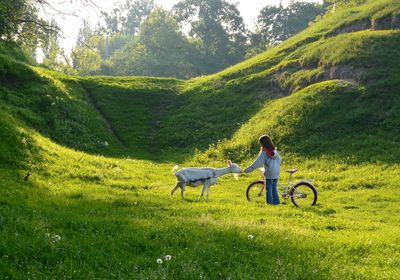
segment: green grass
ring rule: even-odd
[[[107,77],[95,78],[88,78],[82,82],[82,86],[86,89],[94,104],[102,113],[110,124],[112,124],[112,129],[119,140],[131,157],[150,159],[159,159],[162,151],[162,144],[163,138],[160,132],[165,116],[174,112],[177,108],[180,102],[177,97],[178,89],[182,81],[171,79],[140,77],[121,77],[115,78]]]
[[[400,140],[399,53],[400,34],[398,30],[367,30],[328,36],[333,31],[356,21],[382,18],[399,12],[399,5],[387,0],[375,1],[348,9],[339,9],[313,24],[305,31],[260,55],[216,74],[187,81],[147,77],[74,77],[26,65],[20,50],[0,45],[0,274],[2,279],[317,279],[396,279],[400,273],[399,198],[396,193],[400,179]],[[209,203],[196,201],[201,190],[189,188],[186,193],[187,203],[181,203],[179,193],[170,198],[170,191],[176,180],[171,171],[173,165],[223,167],[227,158],[247,166],[258,152],[257,136],[266,133],[271,135],[283,158],[282,170],[297,167],[296,179],[311,179],[319,190],[318,206],[298,209],[290,203],[275,207],[246,202],[245,195],[247,185],[258,178],[257,172],[240,176],[238,182],[230,176],[223,177],[211,190]],[[283,171],[281,181],[287,180],[288,174]],[[172,255],[171,261],[164,260],[166,255]]]
[[[374,164],[347,165],[343,163],[333,165],[330,159],[304,160],[298,163],[303,171],[295,177],[312,177],[317,184],[320,196],[318,206],[310,209],[298,209],[291,205],[273,207],[246,203],[244,194],[247,183],[256,178],[255,174],[243,176],[238,182],[229,177],[223,178],[218,186],[212,188],[209,202],[195,202],[200,190],[188,189],[186,203],[181,203],[179,196],[169,197],[170,189],[174,182],[170,164],[154,164],[148,161],[99,158],[57,146],[41,136],[35,135],[33,139],[46,148],[41,152],[42,164],[27,182],[23,182],[23,173],[16,170],[2,170],[1,227],[1,267],[3,278],[24,278],[28,275],[35,279],[60,278],[126,278],[146,279],[173,278],[185,279],[246,278],[263,279],[286,277],[290,279],[347,279],[352,278],[375,279],[395,279],[399,272],[399,258],[398,215],[394,215],[399,202],[398,196],[390,194],[397,189],[388,183],[398,174],[398,165]],[[155,261],[168,254],[172,256],[172,260],[159,265]],[[379,181],[377,174],[384,173],[388,176]],[[254,240],[248,240],[248,235],[254,235]]]

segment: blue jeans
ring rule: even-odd
[[[266,185],[267,189],[266,196],[266,203],[269,204],[277,205],[280,204],[280,201],[277,188],[277,183],[278,179],[266,179]]]

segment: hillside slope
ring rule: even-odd
[[[320,126],[317,132],[333,139],[342,135],[350,139],[359,135],[360,131],[374,135],[380,140],[380,131],[386,135],[383,146],[398,141],[396,129],[390,129],[398,117],[398,98],[396,93],[399,81],[398,76],[399,57],[397,47],[399,43],[399,5],[391,1],[369,1],[371,3],[350,9],[339,9],[313,24],[308,29],[276,47],[260,55],[214,75],[194,79],[180,83],[167,98],[163,98],[164,105],[150,106],[150,111],[161,109],[162,113],[151,138],[156,140],[157,156],[163,158],[173,158],[175,154],[188,154],[189,160],[195,151],[203,152],[211,145],[228,140],[252,118],[267,106],[274,106],[270,101],[293,94],[311,85],[326,81],[340,80],[347,83],[350,91],[355,88],[364,93],[362,98],[353,98],[345,97],[341,102],[339,96],[335,106],[347,106],[347,111],[351,110],[355,114],[345,116],[348,120],[346,124],[339,119],[330,120],[330,126]],[[300,146],[297,151],[302,150],[304,136],[300,137],[296,134],[290,139],[283,142],[281,148],[285,149],[295,142]],[[297,123],[293,122],[289,125],[294,127],[309,121],[298,118]],[[121,114],[109,110],[109,115],[116,114],[115,119],[121,119]],[[355,123],[359,124],[358,131],[351,131]],[[264,126],[260,131],[269,131],[266,121]],[[305,134],[310,135],[315,131],[304,129]],[[246,154],[234,160],[241,160],[251,154]],[[386,114],[381,113],[373,108],[373,104]],[[398,153],[397,149],[392,149],[388,154]],[[247,145],[241,149],[249,150],[251,146]],[[242,144],[252,141],[242,139]],[[331,133],[332,128],[336,129],[336,134]],[[328,149],[337,149],[332,144]],[[318,123],[319,119],[313,119],[313,123]],[[276,135],[281,143],[279,131]],[[255,136],[251,144],[255,145]],[[297,102],[294,97],[290,102]],[[317,87],[323,92],[323,87]],[[118,104],[118,99],[112,100]],[[370,147],[375,145],[370,141]],[[353,108],[349,105],[353,101]],[[338,114],[345,112],[338,110]]]
[[[235,150],[240,151],[239,160],[249,156],[247,151],[255,146],[254,136],[267,132],[273,136],[283,151],[300,155],[304,154],[318,158],[324,154],[340,157],[352,156],[356,161],[383,161],[398,163],[399,151],[395,143],[399,143],[399,127],[400,97],[398,90],[400,83],[400,74],[397,66],[400,62],[397,47],[400,42],[400,31],[362,31],[352,34],[344,34],[321,42],[317,42],[292,53],[292,58],[300,56],[301,62],[291,62],[291,66],[281,71],[279,79],[285,84],[296,89],[292,95],[268,102],[263,109],[237,131],[232,140],[219,146],[223,153],[235,156]],[[317,68],[301,69],[300,64],[309,65],[318,58],[315,64]]]
[[[172,79],[113,77],[98,77],[86,78],[70,77],[17,63],[3,55],[1,71],[3,92],[2,97],[4,103],[15,117],[60,144],[86,152],[123,157],[131,157],[147,159],[190,159],[196,151],[203,152],[211,145],[237,136],[236,132],[245,129],[247,122],[267,106],[273,108],[273,100],[288,96],[309,86],[325,81],[340,80],[347,83],[350,91],[355,88],[363,92],[362,97],[335,99],[336,107],[345,106],[354,113],[346,116],[347,122],[343,123],[341,119],[329,118],[329,125],[318,125],[319,120],[312,117],[313,125],[306,119],[297,118],[297,125],[293,119],[290,126],[309,125],[309,128],[303,128],[304,135],[296,133],[283,139],[277,129],[274,133],[284,151],[290,146],[293,152],[303,150],[307,141],[304,136],[315,137],[315,133],[324,135],[326,149],[336,149],[332,142],[326,140],[344,136],[348,141],[361,133],[374,135],[385,134],[383,141],[390,143],[398,141],[396,128],[390,129],[398,116],[398,98],[397,91],[399,80],[399,57],[398,53],[400,17],[399,5],[392,1],[371,1],[367,4],[348,9],[339,9],[325,16],[301,33],[262,54],[214,75],[183,81]],[[253,140],[242,138],[241,149],[250,150],[250,142],[255,145],[255,135]],[[241,151],[242,157],[234,157],[234,153],[230,152],[234,160],[241,160],[253,154]],[[266,120],[259,131],[270,131]],[[388,153],[397,155],[398,151],[393,149]],[[349,129],[358,124],[357,131]],[[343,114],[344,110],[339,109],[336,113]],[[294,97],[290,102],[298,102]],[[373,104],[381,109],[375,110]],[[316,89],[324,90],[320,85]],[[310,126],[317,126],[317,131]]]

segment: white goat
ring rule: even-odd
[[[172,171],[178,180],[175,187],[171,190],[171,197],[177,189],[181,188],[182,201],[184,201],[184,194],[186,186],[191,186],[196,187],[203,184],[203,188],[200,195],[199,200],[203,197],[205,191],[206,193],[206,201],[208,201],[208,195],[210,186],[216,184],[217,178],[221,176],[226,174],[231,173],[237,174],[242,172],[241,168],[237,164],[233,163],[229,160],[228,162],[229,166],[225,168],[216,169],[214,168],[185,168],[178,171],[177,172],[178,166],[175,166]]]

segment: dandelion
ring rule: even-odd
[[[254,237],[254,236],[250,234],[249,236],[248,234],[248,240],[252,240]]]
[[[160,264],[164,263],[163,262],[162,259],[158,258],[160,259],[157,259],[157,263]]]
[[[109,143],[106,141],[104,141],[104,146],[109,146]]]
[[[166,255],[165,258],[166,261],[170,261],[172,257],[170,256],[172,255]]]
[[[55,235],[52,237],[52,241],[55,242],[57,242],[61,240],[61,237],[59,235]]]

